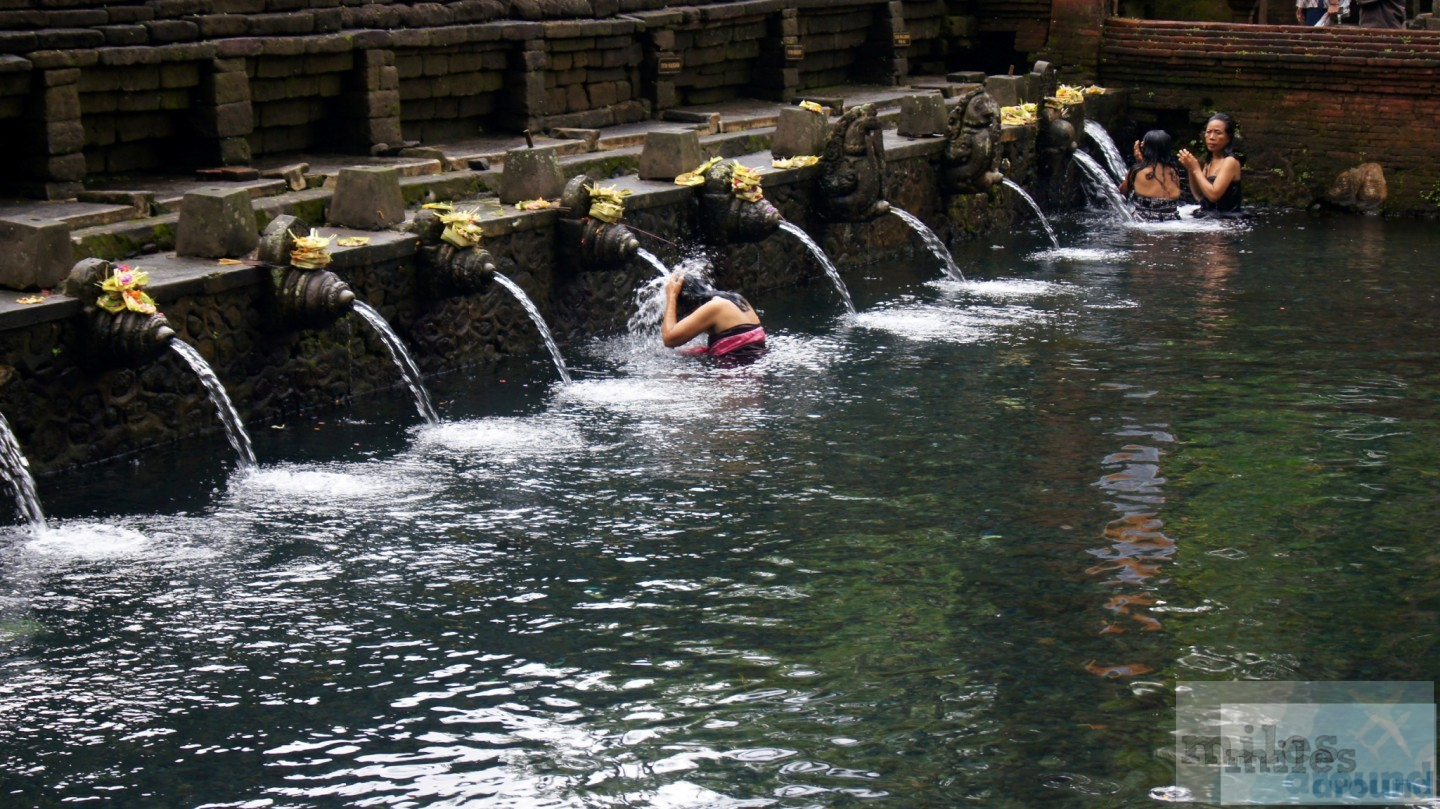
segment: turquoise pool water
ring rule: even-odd
[[[1243,227],[1122,228],[1083,219],[1059,222],[1061,251],[1036,231],[982,241],[955,255],[969,282],[948,281],[930,258],[845,275],[860,314],[848,317],[828,280],[759,301],[773,350],[749,368],[717,369],[627,336],[562,347],[575,382],[562,386],[543,352],[476,375],[429,379],[443,422],[421,426],[407,391],[287,425],[249,425],[260,467],[241,475],[222,437],[39,483],[51,529],[40,538],[10,528],[0,563],[0,800],[5,806],[346,807],[1156,806],[1148,791],[1174,781],[1166,759],[1176,679],[1432,679],[1437,666],[1440,370],[1436,284],[1440,237],[1432,223],[1295,214],[1265,216]]]

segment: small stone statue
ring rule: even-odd
[[[872,106],[867,104],[846,111],[833,127],[820,160],[822,172],[819,182],[819,212],[831,221],[852,222],[867,221],[889,213],[889,204],[884,198],[884,173],[886,166],[881,125]]]
[[[779,226],[783,218],[777,209],[763,196],[756,173],[732,161],[717,161],[704,170],[700,199],[701,225],[708,239],[723,243],[759,242],[771,235]]]
[[[1004,178],[997,168],[999,156],[1000,122],[999,109],[994,98],[980,86],[961,96],[949,115],[946,132],[947,144],[942,160],[941,173],[942,186],[948,193],[969,194],[985,193]]]

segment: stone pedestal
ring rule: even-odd
[[[897,128],[898,135],[910,137],[925,137],[944,134],[947,121],[947,112],[942,95],[936,93],[911,95],[900,98],[900,116]]]
[[[399,184],[399,173],[395,167],[343,167],[337,177],[335,190],[327,215],[327,222],[332,225],[367,230],[378,230],[402,224],[405,219],[405,203]]]
[[[796,106],[783,108],[780,110],[771,150],[773,156],[777,158],[785,158],[803,155],[819,156],[822,152],[829,135],[830,126],[826,115]]]
[[[5,244],[5,249],[0,251],[0,286],[17,290],[52,288],[64,280],[70,269],[71,261],[71,248],[69,240],[69,228],[62,222],[34,217],[21,217],[0,220],[0,244]]]
[[[705,158],[701,150],[698,132],[692,129],[677,130],[658,130],[647,133],[639,160],[638,177],[648,180],[670,180],[680,174],[694,170]]]
[[[178,256],[210,258],[237,258],[247,254],[258,245],[258,230],[249,192],[245,189],[203,188],[184,194],[176,229],[175,249]]]
[[[1038,103],[1039,99],[1031,98],[1031,82],[1029,76],[990,76],[985,79],[985,90],[994,98],[997,105],[1003,107],[1034,101]]]
[[[564,179],[559,167],[555,149],[551,147],[513,149],[507,152],[504,161],[499,196],[502,203],[509,204],[532,199],[550,199],[558,197],[563,189]]]

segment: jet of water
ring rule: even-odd
[[[227,438],[239,457],[241,467],[247,469],[255,468],[257,462],[248,435],[238,414],[219,379],[200,353],[192,346],[178,339],[172,339],[169,343],[172,350],[179,354],[195,373],[207,391],[210,399],[225,430]]]
[[[1019,194],[1029,205],[1037,216],[1051,242],[1053,247],[1058,249],[1060,245],[1056,234],[1036,201],[1018,184],[1007,178],[1003,178],[1002,183],[1013,191]]]
[[[955,263],[952,256],[942,241],[922,220],[910,213],[892,205],[890,210],[916,232],[933,255],[941,260],[948,276],[953,279],[961,282],[965,281],[964,275]]]
[[[568,384],[572,381],[560,352],[559,348],[541,314],[533,302],[515,282],[497,271],[494,275],[495,280],[512,293],[521,305],[537,328],[556,365],[558,371],[563,381]]]
[[[636,255],[645,261],[654,269],[661,278],[668,277],[669,271],[660,259],[648,251],[643,248],[638,248]]]
[[[17,440],[4,416],[0,414],[0,472],[14,491],[18,511],[25,519],[32,532],[37,535],[43,533],[46,528],[45,518],[39,502],[34,481],[29,469],[28,461],[22,451]]]
[[[1086,188],[1089,195],[1103,197],[1123,222],[1134,221],[1128,205],[1120,195],[1116,184],[1111,179],[1105,170],[1088,154],[1077,150],[1072,155],[1074,162],[1081,167],[1086,179]]]
[[[804,230],[788,221],[781,221],[779,229],[799,239],[807,248],[820,265],[835,286],[843,301],[849,314],[855,314],[856,310],[849,292],[840,276],[839,271],[820,247]]]
[[[1104,128],[1098,121],[1087,119],[1084,125],[1085,134],[1099,147],[1109,169],[1113,175],[1116,186],[1123,181],[1128,172],[1126,168],[1126,162],[1123,158],[1117,146]]]
[[[392,359],[401,372],[414,398],[418,412],[430,424],[437,424],[440,420],[424,384],[421,373],[398,336],[380,314],[368,304],[358,300],[353,303],[354,311],[372,327],[390,351]]]

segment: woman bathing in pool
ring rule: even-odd
[[[1232,119],[1224,112],[1217,112],[1207,120],[1203,136],[1210,158],[1203,167],[1192,153],[1183,149],[1178,154],[1179,163],[1187,170],[1190,188],[1200,208],[1196,216],[1209,216],[1219,214],[1239,214],[1242,200],[1241,185],[1241,162],[1233,153],[1235,125]]]
[[[716,290],[698,276],[681,270],[671,275],[666,284],[666,305],[662,322],[661,334],[664,346],[678,348],[701,334],[709,335],[707,347],[696,352],[717,356],[744,357],[757,356],[765,352],[765,332],[753,307],[738,293]]]
[[[1171,137],[1162,130],[1151,130],[1134,144],[1134,155],[1137,162],[1119,186],[1119,192],[1134,204],[1136,218],[1147,223],[1179,220],[1178,201],[1181,192],[1178,168],[1171,154]]]

